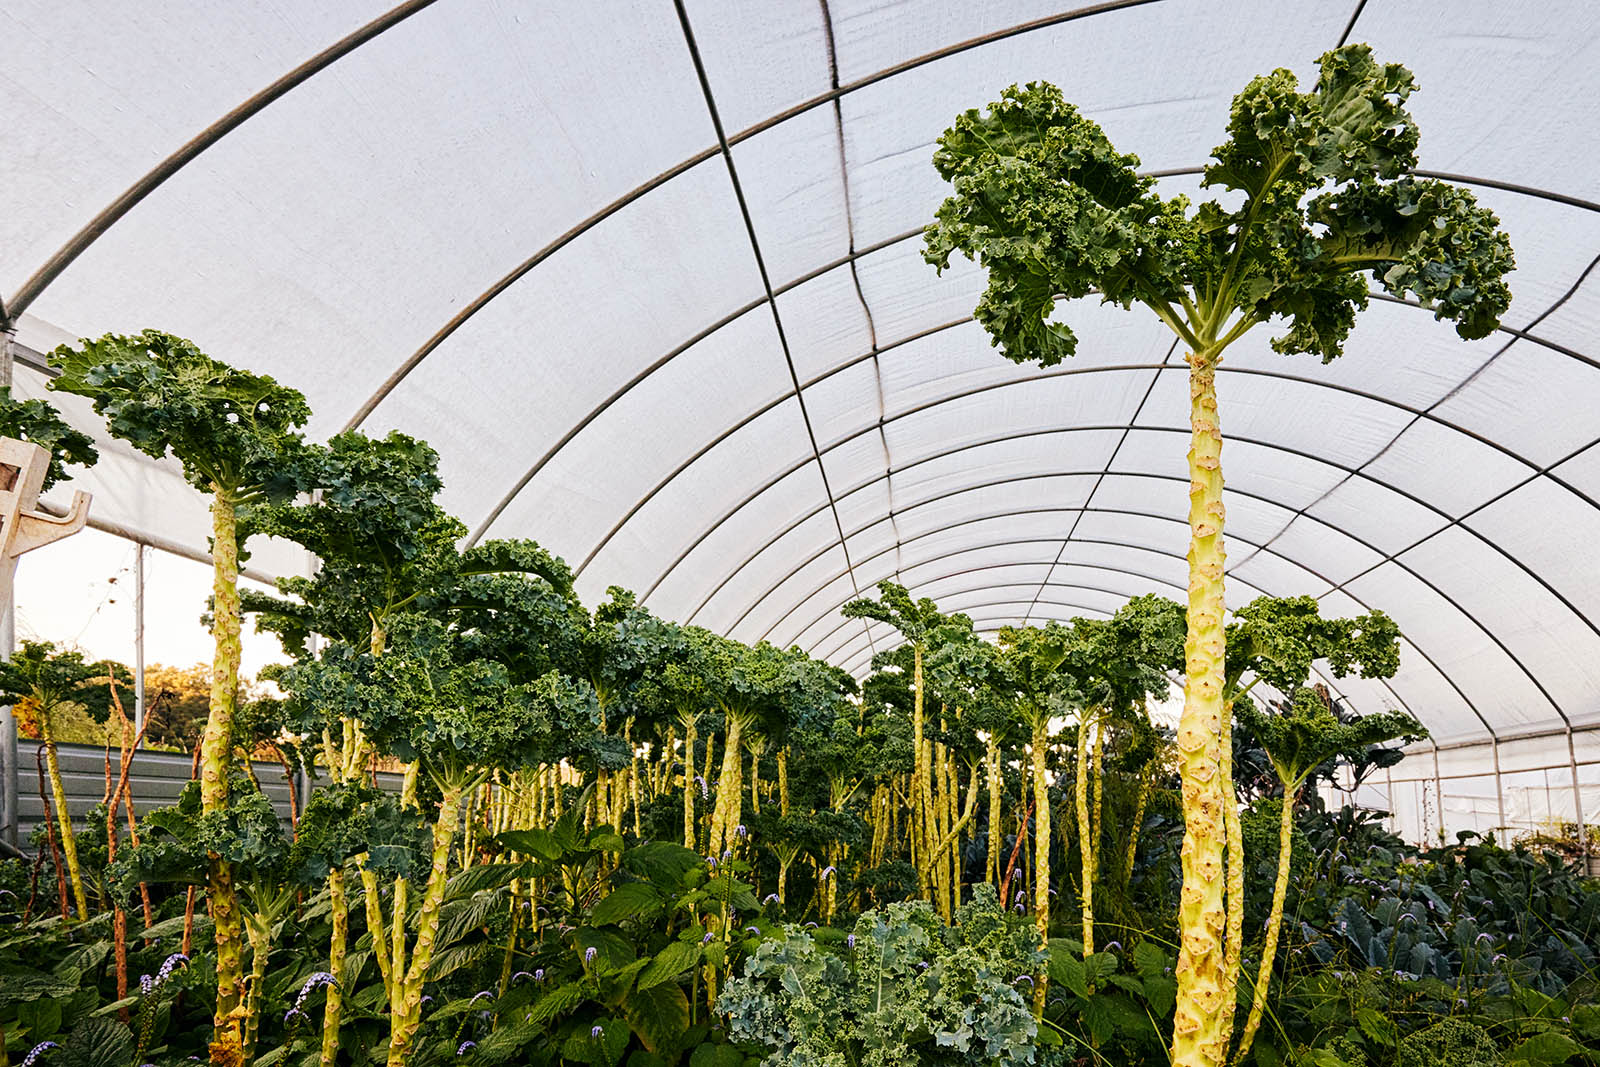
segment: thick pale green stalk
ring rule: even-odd
[[[213,637],[215,649],[208,719],[201,742],[201,793],[203,810],[208,814],[221,811],[227,806],[232,755],[232,724],[235,711],[241,650],[238,581],[238,550],[235,500],[224,487],[214,484],[211,508],[213,523]],[[211,1061],[231,1067],[241,1061],[243,1042],[241,1011],[244,978],[242,921],[231,867],[219,856],[213,855],[209,862],[207,895],[212,915],[217,956],[217,988]]]
[[[1233,1014],[1224,999],[1226,839],[1222,753],[1224,662],[1224,515],[1220,461],[1222,443],[1215,392],[1216,355],[1202,352],[1190,354],[1191,413],[1189,578],[1185,654],[1185,701],[1177,736],[1185,830],[1181,854],[1182,882],[1179,905],[1180,952],[1176,972],[1178,983],[1172,1051],[1172,1067],[1221,1067],[1226,1058]]]
[[[329,895],[332,929],[329,948],[329,972],[335,976],[335,982],[327,986],[320,1054],[320,1067],[334,1067],[339,1045],[339,1030],[342,1011],[342,989],[348,937],[348,912],[343,869],[336,867],[330,872],[327,880]]]
[[[683,765],[684,769],[683,791],[683,813],[684,847],[694,850],[696,845],[694,792],[695,788],[694,761],[694,751],[697,735],[693,718],[684,717],[685,733]]]
[[[61,844],[66,863],[78,921],[88,920],[89,912],[76,845],[75,834],[67,802],[67,796],[60,773],[56,743],[54,739],[50,710],[41,706],[39,710],[39,724],[44,744],[47,770],[61,833]]]
[[[1270,982],[1280,934],[1291,865],[1291,853],[1294,811],[1300,785],[1296,784],[1285,788],[1280,820],[1278,864],[1271,907],[1250,1009],[1234,1058],[1235,1063],[1242,1062],[1249,1051],[1263,1015],[1267,990]]]
[[[725,710],[726,727],[722,768],[716,786],[716,797],[708,846],[708,855],[719,856],[732,845],[735,827],[740,820],[742,805],[742,734],[746,719],[742,713]]]
[[[1002,784],[998,743],[996,737],[991,734],[987,741],[986,763],[988,792],[988,848],[986,868],[987,880],[998,888],[1000,876],[1001,808],[1001,796]]]
[[[1222,757],[1223,809],[1227,839],[1227,931],[1223,994],[1224,1010],[1228,1018],[1227,1030],[1231,1039],[1237,1006],[1238,983],[1241,976],[1244,917],[1244,861],[1239,806],[1233,784],[1231,726],[1233,705],[1230,701],[1224,704],[1223,719]]]
[[[1078,825],[1078,839],[1081,871],[1080,904],[1082,936],[1085,957],[1094,953],[1094,924],[1093,895],[1095,862],[1090,824],[1089,787],[1089,737],[1092,726],[1091,713],[1086,709],[1080,721],[1076,747],[1076,770],[1075,797]]]
[[[417,915],[417,933],[409,965],[401,982],[401,998],[391,1004],[391,1034],[387,1061],[388,1067],[405,1067],[412,1053],[420,1021],[422,992],[433,953],[448,876],[449,858],[455,832],[463,788],[453,785],[443,790],[437,819],[433,828],[432,866]]]
[[[1046,750],[1048,742],[1048,715],[1041,709],[1036,709],[1031,741],[1031,752],[1035,838],[1035,879],[1034,890],[1035,924],[1041,950],[1048,951],[1048,934],[1050,910],[1049,893],[1050,888],[1049,869],[1051,823],[1046,764]],[[1042,1018],[1048,978],[1047,971],[1042,967],[1036,978],[1033,1001],[1034,1014]]]
[[[919,878],[919,897],[928,900],[932,899],[931,883],[926,873],[932,866],[925,867],[932,835],[929,824],[933,811],[932,787],[925,749],[924,731],[924,685],[922,649],[920,644],[913,647],[913,735],[912,810],[910,824],[912,851]]]
[[[267,972],[271,949],[271,921],[258,916],[245,920],[245,928],[251,948],[251,970],[244,1001],[243,1061],[247,1064],[253,1061],[259,1026],[259,1011],[263,985]]]
[[[1129,837],[1123,865],[1122,880],[1124,885],[1130,884],[1136,858],[1139,839],[1152,787],[1154,767],[1147,767],[1141,780],[1133,819],[1129,829]]]
[[[778,790],[779,792],[780,816],[788,817],[790,801],[788,784],[787,763],[788,747],[786,746],[778,750],[777,757]]]

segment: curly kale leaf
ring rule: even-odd
[[[202,353],[191,341],[149,329],[138,336],[106,335],[98,340],[83,340],[78,350],[64,344],[50,354],[51,364],[60,371],[49,388],[91,398],[95,411],[105,417],[110,433],[156,459],[174,454],[190,482],[207,493],[216,489],[233,494],[285,497],[293,491],[291,456],[302,440],[296,431],[311,414],[303,395],[267,377],[240,371]]]
[[[98,453],[90,437],[67,424],[50,404],[40,399],[21,400],[15,397],[10,386],[0,386],[0,437],[20,439],[44,448],[50,453],[50,460],[41,488],[45,492],[69,476],[64,468],[75,465],[89,467],[98,461]]]

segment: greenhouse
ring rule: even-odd
[[[0,576],[0,1067],[359,1067],[363,1065],[1433,1067],[1600,1064],[1600,20],[1587,0],[995,0],[379,0],[116,4],[95,0],[0,3]]]

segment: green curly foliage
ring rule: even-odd
[[[1322,619],[1317,598],[1306,596],[1282,598],[1263,596],[1236,610],[1226,634],[1228,689],[1234,689],[1247,671],[1285,693],[1307,681],[1314,661],[1325,658],[1337,678],[1355,673],[1364,678],[1391,678],[1399,668],[1399,628],[1385,613],[1376,610],[1350,619]]]
[[[362,866],[386,878],[414,877],[431,865],[431,837],[429,827],[418,809],[403,807],[395,796],[362,783],[342,783],[315,790],[296,827],[292,856],[292,876],[298,884],[320,885],[331,871],[351,857],[366,852]]]
[[[1266,753],[1285,788],[1292,792],[1318,767],[1332,759],[1359,760],[1373,746],[1397,739],[1410,743],[1427,737],[1427,730],[1411,716],[1395,710],[1341,719],[1321,693],[1309,688],[1297,688],[1284,710],[1275,715],[1263,711],[1247,698],[1236,703],[1233,714],[1244,729]]]
[[[627,758],[620,741],[598,734],[599,707],[592,687],[553,671],[528,680],[517,680],[505,663],[480,657],[476,644],[438,621],[416,614],[394,618],[389,649],[380,657],[342,642],[331,644],[319,657],[287,668],[278,677],[307,721],[316,722],[323,716],[340,716],[360,721],[379,749],[405,760],[419,760],[437,783],[465,784],[484,768],[512,769],[567,759],[585,762],[600,758]]]
[[[113,679],[121,686],[132,685],[132,673],[124,666],[109,660],[90,662],[77,650],[59,649],[53,642],[24,640],[8,661],[0,661],[0,696],[11,698],[31,698],[43,714],[49,714],[64,704],[80,704],[96,723],[106,723],[112,707],[111,684]]]
[[[42,491],[47,491],[67,477],[66,466],[90,467],[98,461],[98,452],[89,436],[68,425],[51,405],[41,399],[17,399],[9,386],[0,386],[0,437],[20,439],[44,448],[50,453],[50,460],[42,486]]]
[[[926,902],[893,904],[861,916],[854,927],[854,948],[842,946],[842,957],[824,949],[800,927],[786,926],[784,938],[764,941],[722,993],[717,1010],[728,1014],[731,1037],[766,1047],[765,1067],[897,1067],[908,1062],[932,1065],[999,1064],[1008,1067],[1034,1063],[1037,1023],[1011,980],[1038,965],[1022,958],[1021,939],[1012,935],[992,891],[962,910],[962,924],[946,929]]]
[[[311,414],[303,395],[267,377],[238,370],[204,354],[190,341],[150,329],[136,336],[107,335],[97,340],[82,340],[78,349],[63,345],[50,353],[50,362],[59,372],[49,388],[91,398],[95,411],[105,417],[110,433],[152,457],[176,456],[191,484],[208,493],[216,487],[231,495],[285,497],[294,491],[292,455],[302,442],[297,430]]]
[[[170,883],[203,885],[206,881],[209,854],[215,854],[229,863],[242,880],[278,882],[286,878],[290,864],[291,844],[271,803],[243,774],[231,775],[229,806],[212,812],[203,811],[198,780],[186,784],[175,805],[150,812],[141,819],[141,844],[122,853],[109,872],[111,883],[121,897],[131,896],[141,882],[148,884]]]
[[[1137,174],[1138,158],[1117,152],[1102,131],[1045,82],[1011,87],[986,111],[968,110],[940,137],[933,164],[954,189],[926,233],[924,259],[942,270],[956,251],[980,261],[990,278],[974,315],[1007,358],[1050,366],[1075,353],[1077,337],[1052,317],[1058,301],[1099,293],[1104,302],[1149,307],[1193,349],[1219,351],[1255,324],[1278,318],[1289,325],[1272,347],[1334,359],[1368,298],[1368,278],[1398,298],[1410,295],[1470,340],[1492,332],[1510,304],[1505,278],[1515,263],[1498,219],[1463,188],[1413,176],[1419,132],[1403,104],[1416,86],[1405,67],[1375,62],[1367,45],[1353,43],[1322,55],[1317,83],[1304,93],[1292,72],[1282,69],[1253,79],[1232,101],[1226,142],[1214,150],[1202,184],[1243,192],[1245,202],[1233,212],[1210,200],[1195,207],[1184,196],[1162,199],[1153,179]]]
[[[1397,1067],[1500,1067],[1504,1059],[1494,1041],[1481,1027],[1460,1019],[1446,1019],[1401,1039],[1396,1062]]]
[[[1141,719],[1147,697],[1164,695],[1171,687],[1170,672],[1182,669],[1186,628],[1184,608],[1175,602],[1152,594],[1129,599],[1109,620],[1074,619],[1070,626],[1072,644],[1059,673],[1079,706],[1095,707],[1127,719]]]
[[[946,619],[930,598],[913,599],[905,587],[891,581],[885,580],[878,583],[879,598],[875,600],[863,597],[847,602],[840,611],[847,618],[872,620],[888,624],[896,629],[908,643],[925,647],[931,632]]]

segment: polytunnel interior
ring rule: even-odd
[[[1081,301],[1060,310],[1083,340],[1075,358],[1047,371],[1002,360],[970,315],[984,279],[964,260],[939,276],[922,261],[920,234],[946,190],[930,163],[934,140],[956,114],[1028,79],[1053,81],[1170,192],[1194,194],[1234,92],[1253,74],[1286,65],[1306,79],[1319,53],[1353,40],[1416,70],[1421,172],[1464,184],[1500,217],[1516,251],[1512,310],[1494,335],[1466,344],[1422,307],[1377,293],[1338,361],[1271,352],[1267,329],[1230,348],[1219,375],[1227,474],[1228,602],[1310,593],[1337,615],[1382,608],[1405,632],[1401,670],[1391,681],[1327,680],[1358,709],[1404,708],[1434,735],[1378,801],[1408,811],[1430,785],[1466,825],[1505,818],[1505,776],[1553,775],[1578,807],[1600,808],[1600,574],[1587,547],[1600,542],[1599,190],[1590,109],[1600,87],[1600,29],[1584,4],[1124,0],[1090,5],[686,0],[614,4],[416,0],[406,3],[165,4],[160,12],[21,0],[1,12],[6,148],[0,152],[0,305],[14,336],[19,391],[43,394],[42,354],[63,341],[155,325],[306,392],[315,414],[308,433],[405,430],[439,449],[448,506],[480,537],[531,536],[573,563],[586,601],[624,585],[656,613],[745,639],[797,645],[862,675],[894,632],[839,616],[842,603],[888,577],[973,618],[980,629],[1111,611],[1130,595],[1185,589],[1185,355],[1154,315]],[[175,470],[107,439],[86,405],[51,397],[101,442],[102,464],[56,494],[89,488],[102,529],[204,554],[204,504]],[[284,546],[261,546],[251,562],[260,575],[300,573],[309,562]]]

